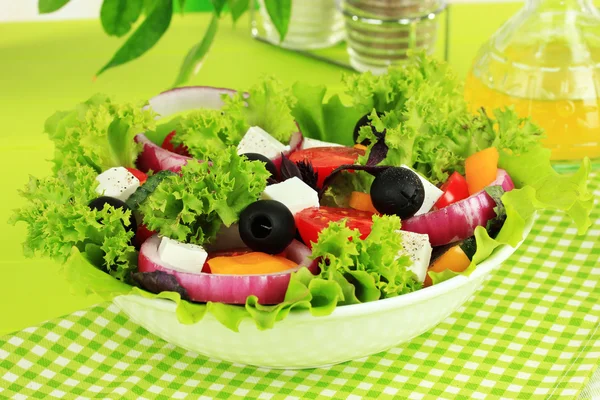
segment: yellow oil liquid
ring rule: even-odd
[[[520,116],[530,116],[534,122],[545,130],[546,139],[543,144],[552,151],[552,160],[579,160],[586,156],[592,158],[600,158],[600,100],[596,98],[569,100],[539,100],[514,97],[490,88],[470,73],[465,85],[465,97],[473,111],[483,107],[487,110],[504,107],[512,105]]]

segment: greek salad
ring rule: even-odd
[[[62,111],[49,118],[44,128],[56,145],[51,177],[32,178],[21,193],[27,203],[13,215],[13,222],[24,222],[28,230],[24,250],[27,255],[42,254],[65,264],[68,275],[85,289],[111,295],[130,292],[172,299],[180,304],[184,321],[194,322],[208,309],[234,330],[242,317],[252,317],[260,328],[268,328],[294,308],[310,310],[315,316],[331,313],[335,307],[379,300],[421,290],[460,274],[468,274],[502,244],[516,245],[523,237],[524,223],[543,207],[567,211],[582,232],[588,227],[592,199],[585,186],[590,163],[586,160],[574,176],[560,176],[551,169],[548,152],[539,144],[544,133],[528,119],[519,118],[512,109],[468,113],[458,82],[446,65],[417,54],[407,66],[377,77],[370,74],[344,76],[347,106],[338,95],[328,96],[325,88],[298,83],[289,88],[272,78],[266,78],[245,92],[209,87],[177,88],[154,97],[148,104],[118,104],[99,94],[69,111]]]

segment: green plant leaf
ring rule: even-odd
[[[217,15],[213,15],[209,26],[206,31],[202,40],[191,48],[188,52],[182,64],[178,75],[173,86],[177,86],[188,81],[192,74],[198,73],[203,61],[213,42],[218,28],[219,19]]]
[[[38,10],[40,14],[45,14],[54,12],[60,9],[70,2],[70,0],[39,0],[38,5]]]
[[[107,70],[121,65],[131,61],[141,56],[156,44],[169,27],[171,21],[173,9],[173,4],[171,0],[158,0],[144,21],[115,54],[109,62],[98,71],[97,75],[101,74]]]
[[[284,40],[287,33],[291,16],[291,0],[264,0],[265,6],[268,13],[273,24],[278,32],[280,36],[281,41]]]
[[[215,10],[215,14],[218,16],[220,16],[222,11],[224,7],[227,2],[227,0],[211,0],[211,2]]]
[[[231,14],[232,19],[234,23],[249,9],[250,4],[250,0],[226,0]]]
[[[104,0],[101,8],[100,15],[101,22],[104,30],[108,35],[122,37],[130,31],[132,26],[137,20],[142,13],[143,5],[143,0]]]
[[[182,15],[184,12],[186,1],[187,0],[178,0],[179,10]]]

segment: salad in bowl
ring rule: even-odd
[[[183,87],[161,93],[145,103],[118,104],[100,94],[68,111],[59,111],[47,120],[45,130],[54,142],[53,175],[43,178],[32,177],[21,193],[26,202],[11,219],[28,225],[24,254],[47,256],[64,263],[64,272],[74,288],[113,300],[130,318],[166,340],[202,354],[234,362],[275,367],[309,367],[341,362],[381,351],[429,330],[461,305],[525,238],[539,209],[550,208],[567,212],[582,233],[588,228],[593,198],[585,186],[591,164],[586,159],[577,173],[568,177],[555,173],[540,141],[544,133],[528,119],[519,118],[512,109],[469,112],[457,81],[446,65],[417,54],[407,65],[382,75],[345,75],[346,105],[338,95],[328,96],[325,88],[298,83],[289,88],[268,77],[245,92],[213,87]]]

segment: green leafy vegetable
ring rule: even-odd
[[[244,119],[238,118],[229,114],[224,115],[218,110],[202,109],[204,110],[193,111],[178,119],[170,129],[176,131],[176,135],[172,138],[172,143],[177,146],[184,145],[192,156],[198,159],[206,159],[217,152],[225,150],[229,146],[236,146],[243,136],[247,129],[247,125]]]
[[[280,35],[280,40],[283,41],[287,33],[291,16],[291,0],[264,0],[264,4],[271,21]]]
[[[347,227],[345,221],[330,223],[328,227],[321,232],[317,243],[313,245],[313,257],[323,257],[319,265],[321,269],[320,277],[327,280],[334,280],[337,272],[356,287],[355,295],[359,302],[371,301],[381,298],[392,297],[419,289],[421,285],[407,268],[410,264],[409,257],[397,257],[403,251],[401,235],[392,233],[400,230],[400,219],[395,216],[374,216],[372,231],[365,240],[360,240],[360,233]],[[344,299],[344,303],[348,301],[353,304],[352,299]]]
[[[41,179],[32,177],[20,194],[28,202],[20,209],[16,210],[10,220],[11,223],[24,222],[27,226],[27,236],[23,246],[25,255],[31,257],[37,254],[49,257],[63,264],[70,255],[73,247],[77,247],[81,252],[89,253],[89,259],[95,261],[95,267],[103,269],[118,279],[125,279],[128,272],[135,265],[136,251],[130,244],[133,234],[124,228],[130,224],[130,212],[107,205],[102,211],[92,210],[88,207],[89,202],[97,197],[94,189],[97,185],[95,169],[84,165],[75,165],[63,168],[54,176]]]
[[[501,185],[494,186],[489,186],[484,189],[489,196],[493,199],[496,204],[494,211],[496,215],[493,219],[489,220],[486,226],[486,230],[491,237],[495,237],[503,225],[506,219],[506,211],[504,205],[502,201],[502,197],[505,192]]]
[[[229,226],[238,220],[239,213],[258,198],[266,186],[266,181],[269,175],[262,162],[249,162],[243,157],[238,156],[235,148],[231,147],[210,157],[211,163],[195,161],[187,163],[181,170],[181,175],[166,176],[139,207],[144,218],[144,222],[149,229],[158,231],[163,235],[182,242],[201,244],[211,241],[216,235],[222,224]]]
[[[521,154],[511,154],[505,151],[500,152],[499,166],[507,171],[517,186],[531,186],[535,191],[535,196],[532,200],[538,209],[544,208],[557,210],[565,212],[570,216],[577,226],[579,233],[583,234],[591,225],[590,214],[594,201],[593,195],[588,191],[587,182],[591,166],[589,159],[584,159],[581,168],[573,175],[563,175],[556,172],[549,161],[550,157],[550,150],[535,146],[531,151]],[[504,202],[508,214],[508,205]]]
[[[100,17],[103,28],[108,35],[120,37],[128,33],[141,14],[143,7],[143,0],[104,0],[101,8]]]
[[[347,145],[352,145],[352,133],[357,122],[363,115],[354,107],[345,106],[341,101],[338,95],[332,96],[326,103],[324,100],[326,93],[326,86],[313,86],[300,83],[296,83],[293,87],[293,93],[297,101],[292,110],[292,114],[299,125],[301,130],[305,136],[321,140],[339,143]]]
[[[223,109],[224,113],[234,120],[242,120],[246,123],[241,134],[243,135],[250,126],[259,126],[281,142],[287,143],[292,133],[296,131],[297,127],[292,116],[291,109],[295,104],[295,100],[290,89],[284,87],[282,83],[272,77],[268,77],[252,87],[248,91],[248,98],[241,92],[236,93],[233,97],[224,97],[225,105]]]
[[[214,40],[218,27],[219,19],[217,15],[213,16],[209,25],[201,41],[192,47],[188,52],[182,64],[174,85],[175,86],[182,84],[188,80],[192,74],[197,74],[201,67],[205,57],[209,50]]]
[[[370,118],[377,131],[385,134],[385,143],[389,149],[382,165],[398,165],[405,164],[411,166],[434,183],[442,183],[452,171],[464,172],[464,160],[471,154],[491,146],[518,154],[540,145],[541,130],[528,119],[519,117],[512,108],[494,112],[496,121],[483,112],[474,117],[468,110],[458,83],[446,66],[420,56],[415,56],[406,68],[392,70],[389,74],[375,77],[368,74],[347,78],[348,91],[353,97],[356,107],[368,110],[371,114]],[[369,139],[371,143],[365,156],[358,160],[364,165],[377,138],[369,126],[360,129],[359,140]],[[374,111],[386,113],[381,117]]]
[[[38,10],[40,14],[45,14],[54,12],[60,9],[70,2],[70,0],[39,0],[38,3]]]
[[[144,21],[115,54],[111,60],[97,72],[98,76],[107,70],[118,66],[138,58],[155,45],[167,30],[170,24],[173,10],[173,4],[172,0],[155,0],[154,6],[148,14]]]
[[[142,111],[142,103],[114,104],[107,96],[97,94],[71,111],[57,112],[46,121],[45,130],[55,145],[54,168],[55,173],[65,168],[81,164],[90,166],[99,172],[116,166],[135,167],[134,163],[141,149],[134,141],[134,137],[139,133],[155,127],[154,114],[150,110]]]

